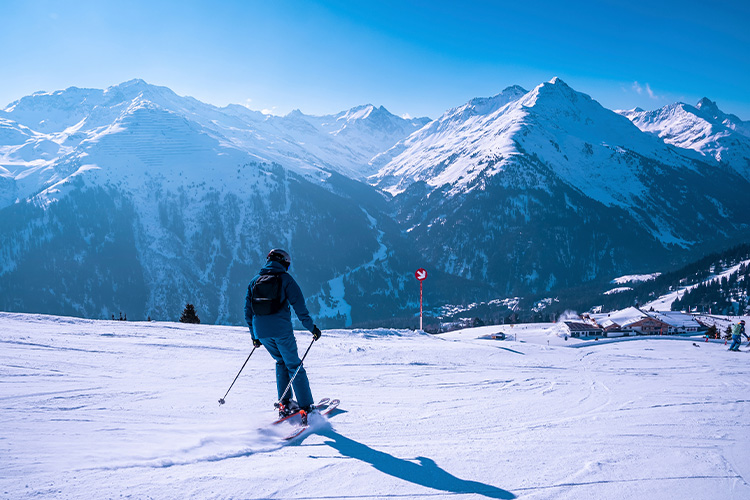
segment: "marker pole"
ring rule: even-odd
[[[423,281],[420,280],[420,330],[423,330]]]

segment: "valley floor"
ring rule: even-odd
[[[443,498],[478,499],[750,499],[750,352],[730,353],[723,344],[677,339],[646,339],[593,345],[559,337],[554,324],[487,327],[433,336],[405,331],[382,330],[326,331],[305,362],[315,397],[341,398],[340,410],[303,439],[287,444],[267,424],[274,417],[274,363],[264,350],[256,351],[222,406],[218,404],[251,349],[247,328],[181,324],[98,321],[0,312],[0,499],[50,498],[81,499],[127,498],[181,499],[404,499]],[[505,342],[476,338],[502,329],[510,336]],[[299,333],[299,349],[306,349],[311,336]]]

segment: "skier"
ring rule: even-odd
[[[288,271],[291,261],[289,254],[281,249],[272,249],[267,256],[267,263],[252,280],[248,287],[245,308],[245,318],[250,329],[253,345],[257,348],[263,345],[276,362],[276,377],[280,417],[285,416],[297,410],[296,405],[307,414],[313,410],[313,399],[307,375],[299,356],[292,326],[290,304],[305,328],[311,332],[315,341],[321,337],[321,332],[310,317],[301,289]],[[297,373],[292,385],[293,393],[297,400],[295,405],[290,391],[283,395],[296,371]]]
[[[738,351],[741,344],[741,336],[743,335],[750,340],[750,338],[745,332],[745,320],[741,320],[741,321],[733,326],[732,331],[732,338],[733,342],[729,349],[731,351]]]

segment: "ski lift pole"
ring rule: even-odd
[[[221,405],[225,404],[225,399],[231,389],[241,373],[246,365],[250,358],[257,348],[255,347],[254,347],[243,364],[240,370],[227,391],[224,397],[219,399],[219,404]]]
[[[290,389],[297,375],[302,367],[304,361],[316,339],[314,337],[313,340],[307,349],[302,358],[298,367],[282,395],[274,406],[277,408],[280,407],[281,403],[286,395]]]

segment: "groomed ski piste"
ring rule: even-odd
[[[325,330],[305,361],[314,396],[342,399],[339,409],[292,443],[283,441],[284,430],[273,429],[274,362],[262,348],[253,355],[221,407],[218,403],[252,349],[247,328],[173,323],[104,321],[0,312],[0,497],[7,499],[53,498],[76,499],[484,499],[750,499],[750,352],[730,353],[722,342],[705,342],[700,338],[632,338],[616,342],[565,340],[556,324],[491,326],[436,335],[394,330]],[[301,351],[310,343],[310,334],[299,332],[298,341]],[[506,341],[479,338],[503,331]]]

